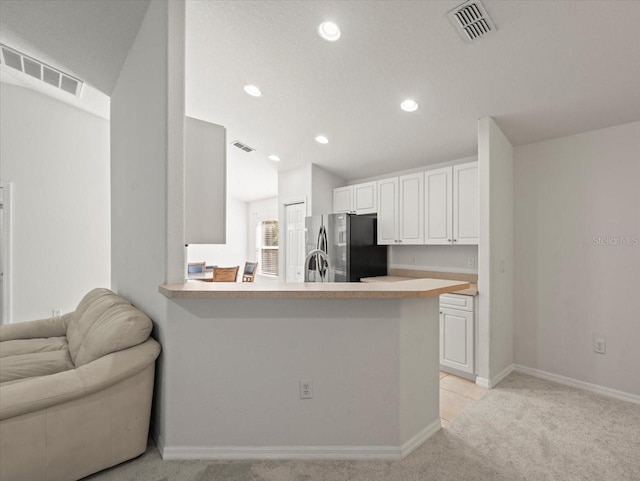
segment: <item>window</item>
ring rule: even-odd
[[[259,260],[259,273],[263,275],[274,276],[278,276],[279,252],[279,235],[278,221],[274,220],[267,220],[259,223],[257,237],[258,249],[257,256]]]

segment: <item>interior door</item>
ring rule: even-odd
[[[305,203],[298,203],[296,204],[290,204],[285,206],[286,229],[287,234],[286,239],[286,282],[304,282],[303,266],[305,255],[305,227],[306,207]]]

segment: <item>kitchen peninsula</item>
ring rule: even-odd
[[[439,295],[468,288],[467,282],[432,279],[418,279],[399,283],[299,283],[216,283],[192,282],[160,286],[159,291],[169,299],[169,315],[181,320],[175,327],[177,346],[167,356],[180,356],[183,374],[173,378],[172,389],[183,389],[190,394],[183,398],[182,410],[188,423],[189,439],[176,439],[177,446],[190,445],[188,456],[211,459],[312,459],[398,459],[405,456],[440,429],[439,410]],[[183,447],[161,446],[165,459],[184,458],[186,454]]]

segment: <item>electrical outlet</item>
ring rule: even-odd
[[[300,393],[300,399],[313,399],[313,385],[311,379],[300,379],[299,383]]]
[[[52,317],[57,318],[61,316],[61,309],[59,308],[54,308],[52,311]]]
[[[602,354],[606,353],[606,339],[596,338],[594,340],[594,352]]]
[[[474,268],[475,266],[475,260],[472,256],[471,258],[468,258],[468,260],[467,264],[469,268]]]

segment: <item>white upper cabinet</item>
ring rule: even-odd
[[[424,226],[424,190],[423,183],[424,175],[421,173],[399,176],[399,214],[398,225],[399,223],[398,241],[403,244],[423,244]]]
[[[333,189],[333,213],[344,213],[367,214],[377,213],[377,182],[373,181],[359,184],[336,188]]]
[[[425,172],[425,244],[439,245],[478,244],[479,230],[479,219],[478,162],[472,162]]]
[[[396,244],[398,240],[398,215],[399,211],[398,204],[399,199],[398,190],[398,177],[386,179],[377,182],[378,212],[377,218],[378,240],[378,244]]]
[[[457,165],[453,167],[453,244],[478,244],[479,236],[479,189],[478,166],[477,162]]]
[[[185,188],[185,224],[184,231],[186,244],[224,244],[226,240],[226,129],[222,126],[185,116],[184,128]]]
[[[423,206],[423,173],[419,173],[385,179],[377,182],[378,190],[378,244],[423,244],[424,221]]]
[[[356,214],[368,214],[377,213],[377,182],[370,182],[353,185],[353,195],[354,209]]]
[[[451,167],[446,167],[425,172],[424,184],[425,190],[425,244],[440,245],[447,244],[451,244],[453,240],[453,173]]]
[[[346,186],[344,187],[334,188],[333,193],[333,213],[350,213],[354,211],[353,204],[353,186]]]

